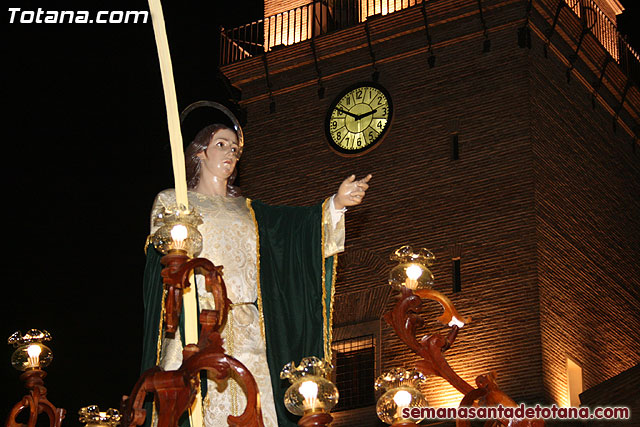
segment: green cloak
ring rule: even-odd
[[[259,277],[258,308],[264,319],[264,330],[266,341],[267,359],[270,371],[277,416],[280,427],[296,425],[296,417],[289,413],[284,406],[284,394],[289,385],[288,381],[280,380],[279,375],[282,368],[286,363],[293,361],[297,364],[304,357],[314,356],[331,360],[330,347],[332,307],[335,275],[336,256],[324,259],[323,204],[310,207],[269,206],[258,201],[251,201],[250,206],[255,216],[258,239],[258,269]],[[159,363],[159,340],[162,324],[162,287],[160,255],[152,246],[147,252],[147,262],[144,279],[144,303],[145,311],[142,372]],[[181,426],[188,425],[188,417],[182,417],[186,420]],[[181,330],[183,324],[181,315]]]

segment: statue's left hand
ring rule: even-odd
[[[368,183],[373,176],[369,173],[364,179],[356,180],[356,175],[352,175],[342,182],[334,199],[334,207],[339,210],[351,206],[357,205],[361,203],[369,186]]]

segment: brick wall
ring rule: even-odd
[[[640,293],[638,289],[637,262],[640,258],[638,216],[640,209],[640,170],[637,157],[631,149],[632,140],[620,133],[614,135],[609,115],[601,108],[591,109],[589,92],[566,83],[557,61],[532,60],[532,144],[535,156],[537,235],[541,322],[545,388],[551,401],[566,403],[566,358],[570,357],[582,366],[585,390],[637,364],[640,351],[640,318],[632,313],[640,313]]]
[[[240,182],[246,194],[269,202],[308,205],[334,193],[340,181],[350,173],[374,175],[365,203],[347,213],[347,253],[368,254],[367,263],[342,266],[336,296],[338,304],[347,293],[368,291],[385,284],[389,252],[404,244],[430,248],[439,259],[435,265],[436,287],[450,297],[461,313],[474,317],[446,355],[452,366],[471,385],[477,375],[497,370],[500,387],[515,400],[529,402],[562,401],[564,356],[569,355],[583,366],[587,388],[637,363],[638,319],[637,273],[638,247],[638,168],[625,121],[614,135],[611,124],[613,107],[590,109],[591,93],[581,80],[566,84],[565,64],[552,48],[549,59],[542,57],[542,35],[547,10],[536,10],[532,22],[534,49],[519,49],[516,43],[517,28],[522,25],[526,1],[482,1],[492,50],[483,54],[483,31],[475,1],[444,1],[427,3],[437,65],[430,70],[421,9],[412,8],[370,22],[370,31],[381,82],[393,97],[395,115],[389,134],[378,148],[355,159],[338,156],[326,144],[323,127],[325,114],[333,98],[346,86],[371,79],[372,67],[363,24],[315,39],[325,97],[318,100],[318,79],[309,42],[266,54],[272,93],[268,91],[261,57],[224,67],[224,72],[243,92],[242,104],[248,112],[245,153],[240,164]],[[416,359],[383,323],[382,369],[415,363]],[[431,405],[457,405],[462,396],[442,380],[431,379],[425,392]],[[452,294],[452,255],[461,255],[462,293]],[[615,75],[603,85],[600,102],[620,100]],[[635,87],[620,114],[622,121],[633,119],[639,106]],[[431,320],[421,333],[444,330],[434,322],[440,306],[425,303],[425,317]],[[451,161],[451,133],[459,133],[460,160]],[[556,40],[560,54],[571,46],[572,38]],[[579,65],[576,72],[591,73],[589,65]],[[274,99],[277,112],[269,114],[269,102]],[[390,297],[385,312],[396,300]]]
[[[267,17],[274,15],[303,6],[311,2],[308,0],[264,0],[264,16]]]

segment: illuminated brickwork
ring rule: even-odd
[[[264,0],[264,16],[266,17],[278,14],[279,13],[299,7],[304,6],[310,2],[307,0]]]
[[[545,59],[542,48],[557,4],[550,0],[535,1],[531,21],[532,49],[517,47],[517,29],[523,25],[527,1],[481,1],[491,50],[483,53],[484,34],[476,0],[429,2],[427,10],[437,65],[429,69],[427,42],[420,6],[370,21],[369,29],[380,80],[394,99],[395,115],[388,137],[374,151],[357,158],[340,157],[328,148],[323,129],[325,114],[334,97],[346,86],[371,79],[373,68],[363,24],[315,39],[325,98],[318,99],[318,76],[308,41],[266,54],[275,112],[269,113],[270,98],[261,57],[223,67],[231,82],[243,91],[241,105],[247,109],[246,148],[240,166],[240,181],[245,193],[271,203],[312,204],[333,193],[347,174],[374,174],[365,204],[347,213],[347,253],[369,254],[341,269],[336,295],[338,305],[358,293],[376,293],[384,284],[389,252],[404,244],[429,247],[439,259],[433,268],[437,288],[450,297],[462,313],[474,317],[447,354],[453,368],[472,385],[476,376],[495,369],[501,388],[517,401],[566,403],[566,357],[570,357],[583,368],[585,388],[589,388],[640,362],[640,297],[638,293],[640,174],[632,128],[640,119],[640,93],[634,85],[627,92],[624,105],[618,109],[626,80],[615,64],[608,67],[593,110],[591,81],[597,81],[606,51],[592,38],[585,40],[568,83],[566,71],[580,30],[578,18],[563,11]],[[415,363],[416,357],[397,339],[388,325],[382,324],[382,370]],[[426,393],[431,406],[456,406],[462,396],[443,381],[431,378]],[[462,292],[453,293],[452,259],[459,256]],[[368,313],[389,311],[395,301],[392,293],[382,308],[361,307]],[[459,160],[452,160],[452,136],[458,134]],[[427,318],[434,319],[440,307],[426,303]],[[365,409],[353,412],[354,419],[366,419],[364,414]],[[422,333],[439,329],[435,323],[428,323]],[[615,133],[612,124],[617,110],[619,118]],[[352,425],[343,416],[337,425]]]
[[[545,389],[549,399],[567,405],[566,360],[568,356],[583,367],[585,390],[637,364],[640,333],[637,314],[640,310],[638,299],[637,258],[640,230],[636,227],[640,210],[637,155],[613,133],[609,115],[602,109],[578,108],[589,101],[589,94],[573,90],[557,73],[558,69],[552,65],[534,61],[532,69],[532,145],[536,161],[536,195],[539,285]],[[570,258],[571,263],[557,261]]]

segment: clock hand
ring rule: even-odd
[[[356,120],[359,120],[364,118],[377,112],[377,109],[375,109],[373,110],[368,112],[357,116]]]
[[[348,111],[338,108],[336,108],[336,110],[341,112],[347,115],[351,116],[355,119],[358,120],[358,115],[351,113]]]

